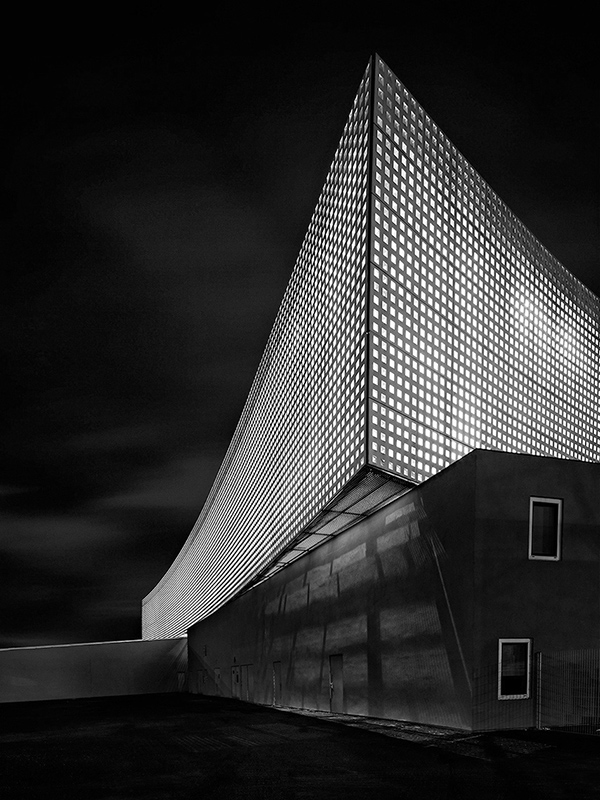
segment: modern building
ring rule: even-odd
[[[543,247],[488,186],[378,56],[373,58],[364,74],[234,436],[200,516],[175,562],[143,603],[143,638],[177,637],[193,627],[194,646],[235,608],[243,617],[247,604],[272,596],[311,569],[331,571],[338,549],[360,537],[393,509],[421,508],[423,496],[456,491],[456,476],[471,476],[465,484],[477,496],[497,500],[491,466],[485,478],[472,476],[469,464],[488,463],[484,450],[540,457],[533,461],[504,461],[492,452],[490,465],[514,464],[519,471],[526,462],[553,476],[564,467],[567,484],[577,474],[589,491],[598,472],[580,463],[600,461],[600,302]],[[527,496],[535,520],[559,520],[565,493],[540,485]],[[459,543],[436,516],[435,527],[447,553],[485,546],[475,515],[465,528],[468,543]],[[508,639],[494,642],[504,664],[530,657],[531,633],[505,632]],[[481,662],[457,648],[439,667],[447,676],[471,673]],[[473,720],[472,700],[452,700],[455,719],[468,726]],[[372,645],[364,640],[369,686],[378,680]],[[443,587],[447,567],[428,543],[429,553]],[[375,586],[366,580],[355,600],[364,605]],[[378,690],[367,695],[378,708],[386,682],[381,678]],[[350,550],[356,554],[376,547],[366,539]],[[282,626],[263,612],[255,624]],[[466,562],[468,580],[477,580],[475,562]],[[456,495],[465,509],[471,503],[464,487]],[[526,561],[562,559],[535,555],[536,543]],[[459,618],[471,631],[473,609]],[[246,651],[246,665],[258,663],[256,652]],[[460,603],[481,601],[471,590]],[[383,576],[371,566],[370,580],[378,583]],[[356,629],[370,637],[368,625]],[[520,504],[517,526],[524,524]]]
[[[598,386],[600,382],[599,300],[551,256],[478,175],[380,58],[375,56],[364,75],[235,434],[204,507],[179,556],[161,582],[143,601],[143,635],[147,638],[178,635],[217,608],[259,576],[268,575],[329,535],[327,508],[362,475],[382,500],[433,475],[476,447],[584,460],[600,459]]]

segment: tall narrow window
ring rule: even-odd
[[[499,639],[498,675],[498,699],[527,699],[530,695],[530,673],[531,639]]]
[[[561,556],[562,501],[562,499],[537,497],[530,497],[529,531],[529,559],[548,560],[558,561]]]

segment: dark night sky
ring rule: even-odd
[[[596,293],[600,293],[598,210],[598,85],[592,20],[493,19],[437,18],[429,6],[421,18],[401,12],[378,25],[367,22],[368,8],[344,24],[320,13],[310,25],[286,6],[287,19],[272,29],[268,19],[214,16],[170,25],[164,14],[139,20],[41,20],[6,32],[13,48],[3,70],[4,129],[1,341],[4,361],[0,555],[0,647],[139,637],[140,599],[153,588],[183,544],[210,487],[236,423],[369,54],[377,50],[464,155],[550,251]]]

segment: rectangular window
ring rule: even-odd
[[[531,639],[499,639],[498,669],[498,699],[527,699],[530,695],[530,673]]]
[[[529,529],[529,559],[558,561],[561,556],[562,501],[563,499],[538,497],[530,497]]]

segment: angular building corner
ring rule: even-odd
[[[145,639],[178,636],[246,588],[267,577],[388,500],[427,480],[471,451],[481,449],[587,461],[600,460],[600,301],[569,273],[541,245],[473,169],[380,58],[374,56],[362,80],[234,436],[203,509],[182,550],[160,583],[143,601],[142,634]]]

